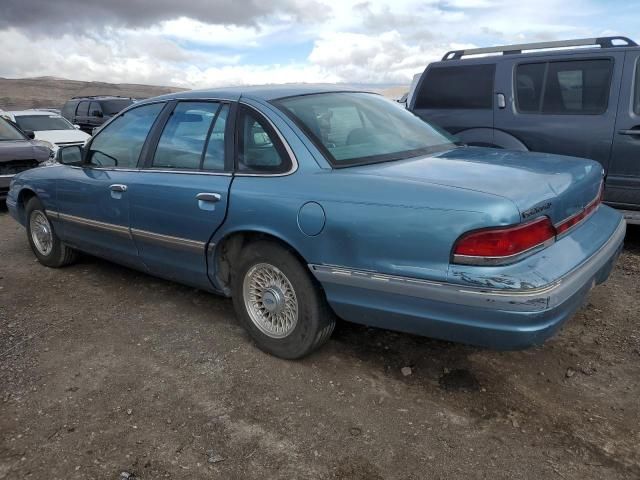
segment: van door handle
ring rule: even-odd
[[[506,99],[504,94],[502,93],[497,93],[497,105],[499,109],[503,109],[506,108]]]
[[[622,135],[635,136],[640,136],[640,128],[635,128],[633,129],[626,129],[620,130],[619,129],[618,134]]]
[[[199,193],[196,195],[196,199],[200,201],[215,203],[220,201],[221,199],[221,195],[217,193],[210,193],[202,192],[204,193]]]
[[[114,184],[110,185],[110,190],[114,192],[126,192],[127,190],[127,185],[119,184]]]

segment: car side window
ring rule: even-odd
[[[516,72],[516,99],[518,110],[523,113],[568,114],[595,115],[604,113],[607,109],[613,65],[612,59],[594,59],[590,60],[581,60],[546,62],[518,65]]]
[[[102,112],[102,108],[98,102],[91,102],[89,108],[89,115],[92,116],[101,116]]]
[[[416,97],[415,108],[422,109],[493,109],[493,100],[495,64],[482,64],[480,65],[472,65],[449,67],[438,67],[429,69]]]
[[[89,105],[89,101],[83,101],[78,104],[76,111],[76,115],[79,116],[88,116]]]
[[[208,135],[212,124],[220,107],[218,102],[179,102],[172,113],[163,130],[151,165],[156,168],[185,169],[200,169],[203,159],[203,154]]]
[[[241,172],[264,173],[281,173],[290,169],[291,161],[277,135],[266,119],[253,110],[245,106],[240,106],[237,123],[238,133],[238,146],[237,169]]]
[[[635,70],[634,85],[633,108],[633,110],[636,115],[640,115],[640,61],[637,61]]]
[[[87,157],[88,164],[97,167],[136,168],[140,154],[148,134],[160,112],[164,108],[165,103],[156,103],[138,107],[128,111],[111,122],[96,135],[90,145]]]

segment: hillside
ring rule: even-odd
[[[103,82],[89,82],[63,79],[52,77],[46,77],[15,79],[0,78],[0,109],[45,108],[43,107],[61,108],[65,101],[74,96],[106,94],[111,95],[117,95],[136,98],[146,98],[183,90],[179,88],[133,84],[114,84]]]

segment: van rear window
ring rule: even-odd
[[[495,64],[486,64],[484,65],[466,65],[446,67],[437,67],[428,69],[417,94],[414,108],[419,109],[491,109],[493,105],[493,90],[495,70]]]

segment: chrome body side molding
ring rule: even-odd
[[[128,226],[119,225],[108,223],[98,221],[86,218],[62,213],[50,210],[46,211],[48,217],[52,219],[84,226],[95,229],[126,236],[131,238],[131,233]]]
[[[182,238],[182,237],[171,236],[137,229],[131,229],[131,232],[134,238],[144,241],[159,244],[170,247],[187,249],[190,250],[200,250],[204,253],[205,242]]]
[[[66,214],[51,210],[45,211],[49,219],[66,222],[108,232],[126,236],[130,238],[158,244],[169,247],[193,250],[200,250],[204,253],[206,242],[197,241],[180,237],[166,235],[138,229],[131,229],[127,226],[117,225],[93,220],[82,217]]]

